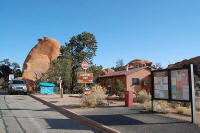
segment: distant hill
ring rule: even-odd
[[[186,59],[181,61],[174,64],[172,64],[168,65],[168,67],[169,69],[174,68],[178,68],[188,66],[191,64],[195,65],[194,66],[194,73],[199,76],[200,76],[200,56],[198,56],[190,59]]]

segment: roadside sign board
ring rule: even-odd
[[[189,86],[188,71],[187,69],[182,69],[184,70],[175,70],[171,71],[171,96],[172,96],[171,98],[175,100],[189,100]]]
[[[160,100],[179,101],[191,101],[191,88],[189,80],[189,74],[190,76],[189,69],[185,68],[178,68],[176,69],[168,69],[152,71],[152,98],[155,99]]]
[[[155,72],[154,75],[154,96],[155,98],[168,99],[169,95],[168,94],[168,73],[167,71],[164,71],[160,72]]]
[[[77,77],[78,79],[78,83],[93,83],[93,73],[78,73]]]
[[[88,69],[88,63],[85,61],[83,61],[81,65],[83,69],[86,69],[84,70]]]
[[[9,74],[9,80],[15,79],[14,78],[14,74]]]
[[[191,102],[191,106],[192,122],[195,123],[196,123],[196,113],[195,98],[194,81],[194,77],[193,64],[190,64],[190,69],[189,67],[168,69],[159,70],[151,71],[151,83],[152,107],[152,112],[154,109],[154,100],[163,100],[174,101],[187,102]]]

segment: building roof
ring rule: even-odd
[[[55,87],[55,84],[51,83],[40,83],[41,86],[50,87]]]
[[[150,68],[148,67],[141,67],[137,68],[134,68],[127,71],[128,70],[118,71],[111,73],[101,76],[100,77],[100,78],[107,77],[120,76],[124,75],[128,75],[134,73],[143,69]]]

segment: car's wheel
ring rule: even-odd
[[[24,92],[24,95],[27,95],[27,92]]]

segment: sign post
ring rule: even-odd
[[[9,74],[9,81],[13,79],[14,79],[14,74]]]
[[[83,61],[81,65],[81,66],[84,70],[85,71],[77,74],[77,79],[78,83],[84,83],[85,85],[85,89],[83,91],[85,95],[86,87],[87,87],[86,83],[93,83],[93,73],[87,73],[86,71],[88,68],[88,63],[85,61]]]
[[[81,65],[85,72],[86,74],[86,70],[88,69],[88,63],[85,61],[83,61]],[[85,82],[85,89],[87,87]]]
[[[63,98],[63,94],[62,81],[61,77],[59,77],[59,81],[60,93],[60,97]]]
[[[77,78],[78,78],[77,82],[78,80],[78,83],[92,83],[93,81],[93,73],[78,73]]]
[[[151,92],[152,98],[152,109],[153,111],[154,104],[154,100],[163,100],[172,101],[187,102],[191,102],[192,122],[192,123],[196,123],[195,100],[194,80],[193,64],[191,64],[190,67],[178,68],[171,69],[155,70],[151,72],[151,88],[152,88]]]
[[[191,108],[192,116],[192,123],[196,123],[196,112],[195,99],[195,95],[194,82],[194,75],[193,68],[193,64],[190,64],[191,79],[192,95],[191,107],[192,109]]]

